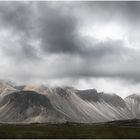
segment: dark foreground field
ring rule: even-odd
[[[16,124],[0,124],[0,138],[35,138],[33,139],[37,138],[39,139],[43,138],[47,139],[51,138],[55,139],[56,138],[64,139],[69,138],[94,138],[128,138],[126,139],[130,138],[134,139],[135,138],[140,138],[140,124],[139,120],[132,120],[128,121],[125,121],[111,122],[103,124],[76,124],[72,123],[60,124],[30,124],[26,125]]]

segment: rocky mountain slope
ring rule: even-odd
[[[35,86],[28,85],[20,86],[16,86],[10,83],[2,83],[1,81],[0,86],[1,93],[0,96],[0,122],[28,122],[26,123],[35,122],[49,122],[54,123],[71,122],[86,123],[103,122],[119,120],[138,119],[140,119],[140,95],[131,95],[123,99],[119,96],[115,94],[111,94],[100,92],[102,93],[98,93],[95,89],[82,90],[78,90],[71,87],[55,87],[51,88],[44,86]]]

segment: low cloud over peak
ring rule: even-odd
[[[123,89],[121,94],[127,94],[129,91],[127,85],[133,86],[133,92],[137,91],[140,80],[140,70],[138,66],[140,58],[139,54],[140,52],[140,43],[139,39],[140,35],[139,24],[140,22],[139,18],[140,12],[139,8],[140,2],[96,2],[91,2],[0,2],[0,29],[1,33],[0,38],[0,59],[1,57],[0,65],[0,74],[1,78],[15,79],[21,82],[40,81],[46,82],[50,81],[50,84],[55,83],[59,84],[62,79],[67,79],[68,86],[74,85],[71,83],[79,83],[79,81],[86,81],[86,79],[91,79],[89,85],[97,86],[98,87],[94,80],[103,79],[107,82],[110,77],[112,82],[116,80],[118,81],[126,81],[126,86],[124,90],[123,82],[120,82],[119,89]],[[101,90],[110,89],[109,86],[104,85]],[[97,82],[99,86],[101,82]],[[109,82],[111,87],[113,85]],[[114,86],[114,93],[116,88]]]

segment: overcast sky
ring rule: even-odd
[[[0,75],[1,79],[15,80],[21,83],[45,83],[49,85],[62,85],[73,86],[79,89],[95,88],[99,91],[111,92],[116,93],[123,97],[133,93],[140,93],[140,2],[96,2],[91,2],[0,2]]]

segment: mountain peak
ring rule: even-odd
[[[136,94],[132,94],[126,97],[124,100],[131,99],[136,99],[140,101],[140,95],[135,93]]]

